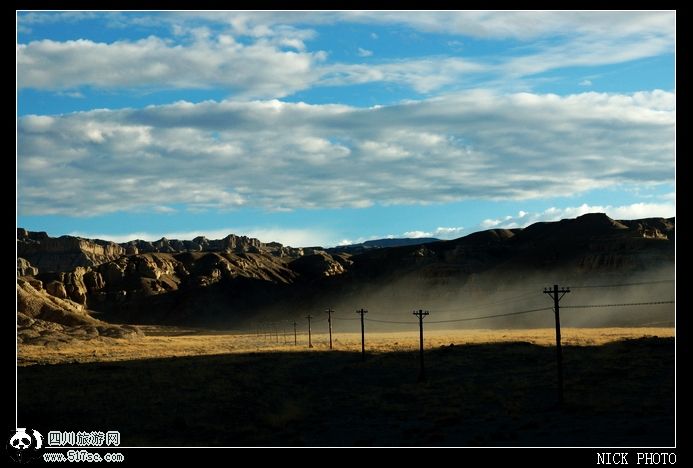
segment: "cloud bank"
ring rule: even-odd
[[[71,13],[30,13],[19,16],[19,25],[27,30],[36,24],[101,19],[108,28],[167,26],[172,34],[105,43],[84,39],[61,41],[43,39],[17,45],[18,87],[59,91],[87,87],[98,89],[175,89],[222,88],[237,98],[280,98],[317,86],[339,86],[378,82],[402,85],[421,93],[468,88],[481,81],[499,88],[526,87],[524,79],[540,73],[567,67],[585,67],[620,63],[674,52],[675,12],[417,12],[416,16],[408,12],[234,12],[181,13],[131,16],[112,12],[106,15]],[[498,53],[492,57],[466,56],[464,52],[404,59],[371,61],[373,51],[359,47],[355,54],[363,63],[331,62],[329,50],[309,50],[310,41],[318,35],[310,26],[330,25],[340,22],[410,28],[415,31],[494,40],[505,39],[519,41],[513,53]]]
[[[276,101],[178,103],[141,109],[99,110],[55,116],[25,116],[18,119],[18,163],[20,212],[24,215],[91,215],[179,205],[188,210],[225,209],[246,206],[275,210],[447,202],[468,199],[523,199],[574,194],[624,183],[653,184],[673,182],[675,95],[662,91],[627,94],[584,93],[565,97],[525,93],[502,95],[483,90],[366,109],[339,105],[313,105]]]

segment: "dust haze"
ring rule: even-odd
[[[675,313],[674,304],[620,305],[667,301],[672,301],[675,296],[674,270],[663,267],[633,274],[578,275],[565,271],[549,274],[522,275],[521,279],[514,277],[489,274],[476,275],[469,278],[439,280],[417,277],[393,279],[382,284],[366,284],[353,291],[339,293],[314,301],[297,311],[272,310],[261,313],[254,323],[296,321],[303,327],[307,313],[312,314],[314,330],[323,332],[327,325],[327,315],[323,312],[328,308],[333,308],[333,331],[354,332],[360,330],[359,317],[356,311],[363,308],[368,311],[366,328],[380,332],[390,331],[397,332],[419,327],[411,311],[420,309],[429,310],[430,314],[425,321],[426,329],[512,329],[554,327],[553,300],[542,290],[555,284],[572,289],[560,302],[562,325],[566,327],[670,327],[674,325]],[[475,319],[492,315],[512,314],[542,308],[550,309],[523,314]],[[404,322],[408,323],[383,323],[376,320]]]

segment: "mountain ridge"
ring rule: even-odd
[[[575,284],[651,273],[673,278],[675,218],[649,218],[637,220],[613,220],[602,214],[589,214],[573,219],[533,224],[524,229],[494,229],[476,232],[454,240],[381,248],[373,248],[354,254],[319,248],[289,248],[277,243],[265,244],[247,237],[230,235],[219,241],[164,241],[145,244],[134,243],[137,253],[120,244],[74,238],[54,238],[18,229],[17,278],[24,295],[41,294],[36,303],[45,304],[47,296],[74,303],[88,314],[97,310],[99,318],[112,323],[185,324],[209,325],[238,324],[262,317],[289,317],[304,310],[313,310],[327,303],[345,308],[368,303],[394,310],[411,303],[454,304],[464,297],[478,298],[500,293],[510,285],[526,282],[531,278],[543,282],[565,277]],[[21,304],[18,312],[34,319],[49,320],[57,315],[39,307],[23,311]],[[140,252],[140,246],[150,246],[156,251]]]

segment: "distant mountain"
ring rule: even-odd
[[[189,241],[132,242],[119,244],[65,236],[58,238],[17,229],[19,313],[31,319],[56,322],[68,326],[85,322],[85,314],[98,313],[98,319],[113,323],[139,323],[237,327],[259,319],[298,319],[308,311],[323,310],[327,305],[343,312],[364,306],[379,314],[399,314],[413,307],[427,307],[436,310],[473,310],[474,304],[510,295],[513,291],[524,291],[522,299],[514,300],[498,309],[537,308],[543,286],[557,284],[574,287],[595,284],[610,284],[656,278],[668,280],[632,289],[578,289],[567,299],[583,305],[586,301],[633,302],[668,299],[673,293],[675,219],[612,220],[604,214],[592,213],[573,219],[536,223],[523,229],[495,229],[473,233],[455,240],[419,239],[387,239],[366,242],[345,251],[315,247],[296,249],[232,235],[216,242],[200,238]],[[664,304],[654,316],[631,315],[628,308],[596,312],[588,309],[570,314],[566,318],[592,324],[644,323],[671,319],[672,306]],[[525,315],[514,319],[512,325],[547,326],[551,323],[523,322]]]
[[[182,240],[162,238],[156,241],[133,240],[119,244],[99,239],[87,239],[66,235],[56,238],[49,237],[46,232],[31,232],[21,228],[17,228],[17,247],[18,257],[23,258],[43,272],[66,272],[78,267],[94,267],[106,262],[114,260],[124,256],[151,253],[213,252],[232,253],[241,253],[245,252],[295,258],[322,248],[292,248],[276,242],[264,243],[257,239],[231,234],[222,239],[210,240],[202,235],[191,240]]]
[[[417,245],[435,242],[439,242],[441,239],[433,238],[386,238],[384,239],[370,240],[362,243],[339,246],[325,249],[326,252],[331,253],[346,253],[354,255],[372,249],[388,248],[395,247]]]

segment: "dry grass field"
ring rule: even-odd
[[[197,356],[236,353],[289,351],[294,352],[304,352],[328,350],[329,336],[324,333],[312,333],[313,350],[307,348],[308,338],[306,333],[299,333],[295,347],[293,333],[287,329],[286,337],[281,331],[276,335],[239,334],[170,327],[142,326],[145,336],[131,339],[99,338],[87,341],[76,341],[55,346],[20,345],[18,349],[18,365],[120,361],[183,356]],[[551,328],[538,329],[478,330],[425,330],[425,349],[433,349],[453,345],[511,342],[522,342],[544,346],[553,346],[555,342],[555,331]],[[588,346],[600,345],[619,340],[651,336],[674,337],[674,328],[562,328],[562,341],[563,345]],[[418,331],[405,332],[370,332],[366,334],[367,351],[375,353],[417,350],[419,345]],[[360,333],[334,333],[333,338],[333,349],[343,351],[361,351]]]
[[[369,353],[365,362],[360,359],[359,334],[335,334],[335,350],[329,351],[325,334],[314,335],[315,348],[308,350],[302,335],[297,346],[280,344],[251,335],[237,335],[177,329],[145,328],[146,336],[129,340],[103,339],[51,348],[26,346],[19,347],[18,390],[19,423],[40,430],[119,430],[125,446],[598,446],[670,446],[674,444],[674,342],[672,329],[563,329],[566,404],[560,409],[556,403],[556,368],[553,329],[432,331],[426,333],[426,381],[418,382],[417,333],[370,333],[366,336]]]

